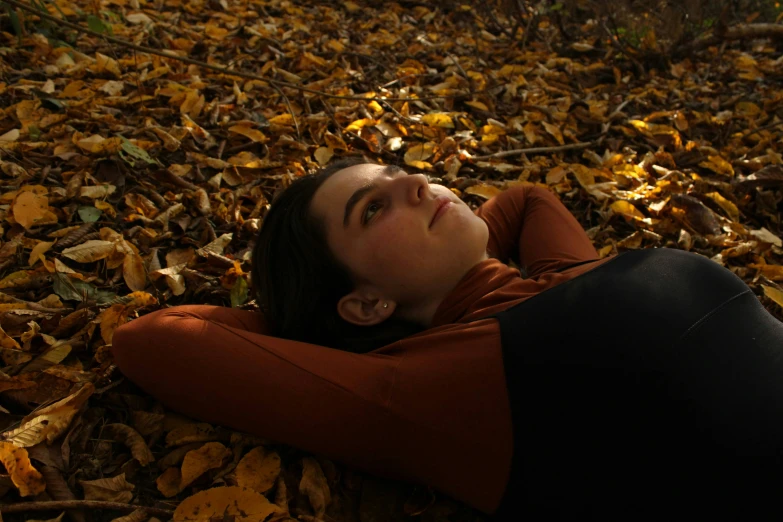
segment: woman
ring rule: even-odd
[[[658,519],[676,513],[723,516],[768,504],[778,483],[783,424],[783,325],[767,312],[744,283],[725,268],[699,255],[668,249],[636,250],[601,260],[578,222],[550,191],[535,186],[512,187],[473,212],[448,189],[394,167],[356,161],[339,163],[295,182],[271,205],[255,247],[253,278],[264,314],[206,306],[183,306],[157,311],[118,328],[112,346],[118,366],[128,377],[173,410],[308,450],[375,474],[430,485],[503,521],[525,516],[553,519],[590,516],[611,520]],[[511,261],[526,270],[526,278],[506,264]]]

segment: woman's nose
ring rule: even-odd
[[[426,199],[429,193],[429,184],[426,176],[422,174],[413,174],[404,178],[408,185],[406,188],[408,197],[411,204],[419,204],[424,199]]]

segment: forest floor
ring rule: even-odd
[[[169,411],[122,376],[108,350],[116,326],[162,307],[199,303],[255,309],[249,282],[251,242],[274,194],[293,180],[343,155],[364,155],[428,174],[474,207],[513,185],[534,183],[551,189],[581,222],[602,257],[631,249],[663,247],[685,249],[708,257],[743,278],[771,314],[783,320],[783,244],[781,240],[783,89],[781,46],[763,38],[708,46],[683,58],[642,64],[615,42],[583,36],[577,28],[566,42],[546,17],[536,17],[535,38],[513,37],[469,6],[446,9],[420,2],[386,3],[380,9],[347,2],[133,0],[41,1],[52,19],[41,18],[15,5],[0,18],[0,350],[3,366],[0,376],[0,459],[6,466],[0,485],[5,520],[60,519],[63,515],[76,521],[170,519],[187,520],[185,504],[219,512],[233,501],[247,513],[231,520],[393,521],[485,521],[483,515],[430,489],[383,480],[224,427],[203,425]]]

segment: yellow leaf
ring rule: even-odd
[[[13,288],[19,286],[23,286],[29,283],[32,279],[32,274],[36,273],[34,271],[21,270],[23,271],[17,271],[12,273],[0,280],[0,289],[5,288]]]
[[[432,156],[437,144],[430,142],[420,143],[410,146],[406,152],[404,158],[405,163],[412,166],[418,166],[412,162],[424,162]]]
[[[720,193],[716,192],[710,192],[705,195],[716,202],[722,209],[726,211],[730,218],[735,221],[738,221],[740,215],[739,210],[735,204],[721,195]]]
[[[180,469],[175,466],[172,466],[164,471],[156,480],[156,486],[162,495],[168,498],[177,495],[181,490],[180,486],[182,479]]]
[[[753,102],[741,101],[736,104],[735,109],[735,113],[739,116],[744,116],[748,117],[753,118],[757,116],[761,113],[761,108]]]
[[[116,217],[116,210],[110,203],[99,200],[94,201],[94,206],[108,215],[109,217],[114,218]]]
[[[734,176],[734,170],[731,164],[720,156],[719,155],[709,156],[708,161],[703,161],[698,165],[708,169],[718,174],[731,177]]]
[[[765,264],[749,264],[748,266],[756,269],[760,271],[760,273],[769,279],[775,281],[783,281],[783,266],[779,265]]]
[[[23,497],[37,495],[43,492],[47,487],[42,475],[31,465],[27,450],[21,447],[17,447],[13,444],[9,442],[0,442],[0,461],[5,467],[14,485],[19,491],[19,495]]]
[[[173,516],[173,522],[209,522],[213,517],[220,518],[230,517],[235,522],[261,522],[267,519],[272,514],[284,514],[283,510],[271,503],[261,494],[249,489],[236,486],[229,486],[207,489],[187,498],[178,505]]]
[[[532,122],[528,122],[523,128],[523,132],[527,141],[531,144],[535,144],[539,139],[537,126]]]
[[[250,139],[254,142],[260,142],[262,143],[268,141],[268,139],[264,134],[257,130],[245,125],[235,125],[227,129],[231,132],[242,135]]]
[[[478,196],[486,200],[488,200],[494,197],[502,192],[502,190],[492,185],[482,183],[478,183],[480,184],[473,185],[465,189],[464,193],[466,194]]]
[[[333,134],[327,130],[324,134],[324,141],[327,147],[331,149],[338,150],[342,150],[347,151],[348,147],[347,146],[342,138],[338,136]]]
[[[232,456],[232,452],[219,442],[209,442],[201,447],[186,454],[181,467],[181,482],[179,486],[180,491],[189,485],[208,470],[220,467],[225,459]]]
[[[18,428],[3,433],[4,438],[15,445],[21,447],[31,447],[45,440],[51,443],[67,429],[72,419],[87,399],[91,396],[95,389],[91,383],[85,383],[81,388],[69,396],[49,406],[45,407],[22,419],[21,424]]]
[[[294,123],[294,119],[290,113],[285,113],[287,114],[283,114],[273,117],[268,120],[271,125],[288,126],[292,126]]]
[[[115,304],[101,312],[101,313],[96,320],[99,322],[101,331],[101,337],[107,345],[112,343],[113,333],[118,327],[127,322],[128,316],[128,311],[126,306],[121,304]]]
[[[81,263],[87,263],[92,262],[109,257],[115,251],[115,243],[101,240],[88,240],[82,244],[62,250],[62,255],[68,258]]]
[[[467,105],[476,109],[484,111],[489,111],[489,107],[485,104],[479,101],[476,101],[473,100],[464,102]]]
[[[78,480],[84,490],[85,500],[109,501],[127,503],[134,497],[132,491],[135,486],[127,481],[124,472],[114,477],[87,481],[85,480]]]
[[[31,191],[19,192],[14,199],[13,207],[13,214],[14,220],[25,228],[29,229],[34,226],[56,223],[58,218],[48,208],[48,199],[45,195],[36,194]]]
[[[773,287],[765,285],[761,285],[764,291],[765,295],[771,299],[780,306],[783,307],[783,291]]]
[[[591,185],[595,184],[595,176],[590,168],[586,166],[579,164],[570,164],[569,167],[571,171],[574,175],[582,187],[586,189],[589,189]]]
[[[334,155],[334,150],[330,148],[326,147],[319,147],[314,153],[314,157],[320,165],[325,166]]]
[[[547,132],[555,138],[560,145],[564,145],[564,139],[561,131],[559,127],[555,125],[549,123],[545,121],[541,121],[542,124]]]
[[[454,128],[454,124],[451,117],[445,113],[431,113],[423,115],[421,119],[423,123],[431,126],[445,128]]]
[[[110,57],[96,52],[96,62],[89,68],[97,74],[108,72],[119,78],[122,74],[118,62]]]
[[[204,33],[210,38],[217,40],[221,40],[225,38],[229,31],[226,29],[217,26],[213,24],[207,24],[204,29]]]
[[[634,205],[626,201],[622,200],[614,201],[610,206],[611,210],[618,214],[622,215],[624,217],[628,220],[637,219],[645,219],[644,214],[639,211]]]
[[[346,1],[342,4],[349,13],[354,13],[362,9],[359,5],[351,1]]]
[[[377,120],[370,118],[366,118],[357,120],[348,125],[345,129],[346,132],[355,132],[360,131],[363,127],[377,125]]]
[[[41,241],[33,248],[30,254],[28,264],[32,266],[44,257],[43,254],[49,250],[55,242],[49,242]]]
[[[126,254],[123,263],[123,276],[128,288],[134,291],[141,291],[145,288],[147,283],[146,276],[146,272],[143,261],[140,255],[133,253],[131,254]]]
[[[278,476],[281,470],[281,460],[279,456],[276,452],[266,450],[262,445],[253,449],[244,456],[237,466],[236,473],[237,484],[242,487],[246,487],[251,489],[260,493],[265,493],[273,487]]]

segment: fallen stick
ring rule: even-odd
[[[157,515],[169,517],[173,515],[174,511],[172,510],[135,505],[117,502],[86,500],[68,500],[66,501],[47,501],[23,502],[12,504],[0,504],[0,513],[17,513],[30,511],[65,510],[85,508],[90,509],[104,509],[120,511],[133,511],[139,509],[143,509],[150,515]]]
[[[584,143],[578,143],[559,146],[543,147],[537,147],[522,149],[517,149],[497,152],[492,154],[481,156],[475,156],[470,159],[477,160],[482,160],[512,156],[522,154],[526,154],[555,152],[559,152],[571,150],[577,150],[591,147],[596,144],[593,142],[588,142]]]

